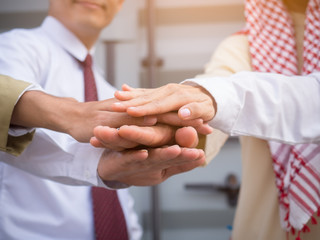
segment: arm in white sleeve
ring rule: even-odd
[[[65,184],[76,185],[99,185],[97,168],[103,149],[97,149],[88,144],[78,142],[68,135],[45,129],[39,128],[34,135],[32,142],[20,156],[15,156],[2,152],[0,154],[0,160],[20,169],[27,171],[33,174]],[[13,31],[0,36],[0,74],[11,76],[17,79],[23,79],[34,84],[45,85],[42,68],[50,65],[48,54],[48,49],[38,44],[37,39],[23,32],[23,36],[14,36],[19,33]]]
[[[217,103],[217,112],[215,118],[209,123],[212,127],[217,128],[231,135],[243,135],[252,136],[268,140],[273,140],[291,144],[320,142],[320,73],[316,73],[306,76],[294,76],[290,77],[278,74],[249,72],[241,72],[226,78],[220,77],[195,79],[187,80],[188,84],[197,84],[202,86],[213,96]]]
[[[97,169],[98,163],[103,150],[92,147],[90,144],[77,142],[73,138],[66,134],[56,132],[45,129],[37,129],[36,133],[31,143],[20,156],[14,156],[10,154],[2,152],[0,154],[1,161],[18,168],[38,176],[68,185],[93,185],[104,186],[99,180]]]

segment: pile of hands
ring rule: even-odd
[[[77,140],[86,142],[89,136],[91,145],[98,148],[105,148],[98,165],[98,173],[101,179],[106,182],[119,182],[126,185],[147,186],[159,184],[173,175],[188,171],[205,164],[205,155],[203,150],[196,148],[199,142],[199,135],[206,135],[212,133],[212,128],[206,123],[214,117],[216,109],[214,99],[201,87],[178,84],[169,84],[162,87],[153,89],[137,89],[124,84],[121,91],[115,91],[115,98],[97,102],[86,103],[88,107],[88,115],[91,111],[94,116],[87,119],[94,119],[86,124],[92,125],[93,134],[77,136]]]

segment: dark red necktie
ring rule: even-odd
[[[95,238],[98,240],[128,240],[128,236],[125,218],[116,191],[98,187],[92,187],[92,201],[94,218],[95,234]],[[83,64],[84,70],[85,94],[85,101],[98,101],[96,86],[94,76],[92,69],[92,57],[88,54]]]
[[[92,69],[92,58],[90,54],[88,54],[85,59],[83,63],[84,73],[84,82],[85,100],[86,102],[91,101],[97,101],[98,99],[97,91],[94,76]]]

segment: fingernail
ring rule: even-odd
[[[134,111],[138,108],[136,107],[128,107],[128,110],[132,110]]]
[[[180,116],[184,118],[186,118],[190,116],[191,114],[190,110],[187,108],[183,108],[185,109],[181,109],[180,112]]]
[[[124,105],[120,102],[114,102],[113,104],[117,106],[122,106]]]
[[[176,144],[174,145],[168,146],[168,148],[180,148],[180,146]]]

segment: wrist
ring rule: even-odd
[[[53,115],[51,112],[54,108],[49,101],[52,96],[42,92],[38,91],[26,91],[20,98],[18,102],[17,102],[13,111],[11,120],[11,124],[26,127],[47,127],[52,125],[50,120]]]
[[[60,103],[58,107],[57,105],[57,112],[52,119],[53,122],[59,130],[58,131],[66,133],[72,136],[75,130],[77,121],[78,121],[82,120],[83,116],[81,113],[81,110],[80,103],[75,100],[61,99],[61,105]]]
[[[79,103],[75,100],[70,100],[66,98],[57,97],[49,95],[47,99],[47,104],[41,109],[43,114],[42,123],[44,124],[40,127],[44,127],[55,131],[62,132],[69,134],[71,130],[74,123],[71,119],[76,119],[75,115],[78,110],[77,103]]]

